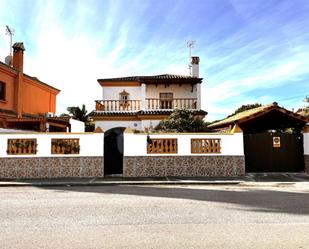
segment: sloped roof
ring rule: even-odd
[[[94,111],[89,114],[89,116],[93,117],[106,116],[122,116],[141,115],[170,115],[174,110],[170,109],[172,110],[149,110],[131,111]],[[203,110],[194,110],[193,113],[195,115],[207,115],[207,112]]]
[[[36,77],[31,76],[27,74],[23,73],[23,75],[27,78],[35,81],[39,84],[43,85],[52,89],[58,92],[60,92],[60,90],[44,82],[43,82]],[[7,70],[11,70],[13,72],[17,72],[17,70],[15,68],[8,65],[0,61],[0,66],[2,66]]]
[[[250,120],[256,117],[260,116],[269,112],[273,110],[276,110],[289,116],[302,121],[305,122],[309,122],[308,118],[305,117],[296,113],[290,111],[281,107],[275,102],[274,103],[255,108],[241,112],[209,125],[208,127],[211,128],[218,128],[227,126],[231,124],[239,123]]]
[[[171,80],[169,81],[178,80],[190,81],[196,83],[200,83],[202,82],[202,78],[199,78],[185,75],[167,74],[160,74],[162,75],[144,76],[134,76],[124,77],[112,78],[98,79],[98,82],[117,82],[121,81],[126,82],[135,81],[143,83],[146,83],[150,81],[164,81]]]

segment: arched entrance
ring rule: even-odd
[[[106,131],[104,135],[104,175],[121,175],[123,172],[123,133],[125,129],[124,127],[117,127]]]

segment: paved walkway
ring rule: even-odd
[[[263,183],[263,184],[286,183],[309,182],[309,175],[304,173],[249,173],[242,177],[176,177],[138,178],[133,178],[113,177],[111,176],[103,178],[68,178],[46,179],[26,179],[10,180],[0,179],[0,187],[15,186],[84,186],[119,185],[153,185],[170,184],[168,185],[177,184],[190,184],[194,185],[211,184],[249,184],[256,183],[254,184]]]

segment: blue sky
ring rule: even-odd
[[[0,0],[0,60],[3,61],[9,50],[9,40],[5,32],[5,24],[15,29],[14,42],[23,41],[26,46],[24,71],[62,90],[57,99],[57,113],[63,113],[67,106],[86,104],[88,111],[94,110],[94,99],[101,99],[101,90],[96,80],[99,78],[135,75],[150,75],[167,73],[188,74],[188,54],[187,41],[196,40],[196,46],[191,54],[200,56],[200,76],[204,78],[202,89],[202,108],[210,113],[206,120],[222,119],[243,104],[260,102],[266,104],[276,101],[282,106],[290,109],[304,106],[303,99],[309,92],[309,0],[303,0],[193,0],[189,1],[159,0],[80,1],[72,0],[64,1]]]

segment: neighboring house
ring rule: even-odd
[[[307,133],[305,126],[309,122],[309,118],[303,116],[279,106],[275,101],[274,103],[241,112],[209,125],[208,127],[218,132],[224,132],[228,133],[243,132],[244,136],[244,152],[246,164],[246,172],[299,172],[305,170],[304,151],[304,137],[303,133]]]
[[[128,127],[135,130],[146,130],[154,128],[159,122],[169,116],[174,109],[180,109],[184,108],[196,111],[196,115],[203,117],[208,113],[201,109],[201,88],[202,78],[199,78],[199,57],[192,57],[191,63],[192,65],[192,76],[188,76],[167,74],[151,76],[138,76],[102,79],[97,79],[102,88],[102,100],[95,101],[96,108],[91,115],[95,122],[95,128],[99,127],[105,131],[117,127]]]
[[[24,54],[25,49],[23,43],[15,43],[13,46],[13,57],[8,59],[7,64],[0,62],[0,127],[16,129],[42,131],[66,131],[69,126],[69,121],[53,117],[56,111],[56,96],[61,91],[41,81],[35,77],[31,77],[23,72]]]
[[[309,119],[302,115],[295,113],[284,108],[279,106],[275,101],[274,103],[247,110],[236,114],[211,124],[207,126],[215,131],[226,132],[231,131],[236,125],[242,129],[244,133],[256,133],[268,131],[268,130],[293,128],[298,130],[302,130],[304,126],[309,120]]]

